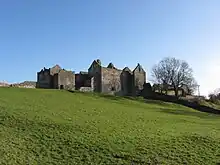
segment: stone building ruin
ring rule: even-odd
[[[63,69],[58,65],[48,69],[44,68],[39,72],[37,74],[37,88],[63,89],[70,89],[82,91],[88,91],[100,93],[109,93],[126,96],[139,95],[143,88],[143,86],[146,82],[146,73],[140,64],[137,64],[136,68],[132,71],[127,67],[121,70],[117,68],[111,63],[106,67],[101,65],[101,61],[98,59],[93,61],[91,65],[88,69],[88,72],[80,72],[76,74],[72,71],[68,71]]]
[[[59,65],[55,65],[54,67],[47,69],[45,68],[41,70],[41,71],[37,73],[37,79],[36,88],[57,89],[70,89],[74,88],[75,84],[75,75],[72,71],[68,71],[64,69],[62,69]]]

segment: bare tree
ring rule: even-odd
[[[166,91],[166,95],[167,93],[168,87],[170,82],[172,66],[169,58],[165,58],[158,63],[160,64],[154,65],[154,66],[152,70],[152,75],[154,79],[154,82],[158,84],[160,88],[161,92],[164,91]]]
[[[194,77],[191,82],[188,84],[187,83],[188,90],[189,95],[190,94],[194,94],[197,90],[198,92],[198,95],[200,95],[200,94],[198,90],[200,89],[198,89],[199,87],[199,86],[195,80]]]
[[[174,58],[166,57],[153,67],[152,72],[152,76],[157,83],[162,84],[165,91],[167,92],[169,86],[173,87],[173,88],[175,92],[175,96],[178,96],[178,91],[180,87],[187,86],[189,90],[193,91],[197,83],[196,82],[193,76],[193,71],[192,69],[187,62]]]
[[[213,91],[215,92],[213,92],[209,94],[209,100],[214,103],[219,103],[220,99],[220,88],[217,89]]]

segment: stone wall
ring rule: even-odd
[[[143,85],[145,84],[146,80],[146,73],[144,71],[140,70],[134,70],[133,75],[133,82],[134,84],[133,89],[134,95],[137,95],[138,92],[143,89]]]
[[[131,72],[129,71],[123,70],[122,74],[121,75],[121,79],[120,77],[121,81],[121,86],[122,94],[125,95],[132,95],[133,81],[133,77]]]
[[[127,67],[122,70],[118,69],[111,63],[106,67],[101,67],[101,60],[94,60],[90,67],[89,66],[88,72],[81,72],[75,75],[72,71],[67,71],[63,69],[58,65],[48,69],[42,69],[39,73],[38,71],[38,76],[37,87],[44,88],[66,89],[70,89],[69,88],[78,90],[82,87],[90,87],[87,89],[100,93],[113,93],[119,95],[135,95],[143,89],[143,85],[146,80],[146,73],[139,63],[133,72]]]
[[[94,81],[94,77],[92,77],[91,80],[91,90],[94,91],[94,85],[95,85]]]
[[[97,73],[101,74],[101,66],[94,61],[88,70],[88,73],[90,77],[92,77],[96,75]]]
[[[75,75],[72,71],[68,71],[62,70],[60,72],[54,75],[54,88],[63,89],[74,89],[75,87]]]
[[[101,92],[101,85],[102,87],[101,80],[101,66],[97,63],[94,61],[88,70],[88,74],[90,78],[91,77],[92,78],[91,82],[91,86],[92,86],[94,92]]]
[[[58,65],[56,65],[51,68],[50,69],[50,75],[53,75],[58,73],[62,70],[60,66]]]
[[[87,74],[75,74],[75,85],[76,89],[79,89],[81,87],[91,87],[91,79],[89,75]]]
[[[45,70],[45,71],[38,72],[37,76],[37,80],[36,87],[39,88],[51,88],[51,82],[52,78],[50,74],[49,70]]]
[[[59,74],[58,73],[54,75],[53,78],[53,89],[59,89],[60,85],[59,87]]]
[[[114,92],[116,93],[121,92],[121,75],[122,71],[120,70],[115,69],[107,68],[102,67],[101,72],[102,78],[101,76],[102,88],[102,93],[110,93]]]
[[[101,80],[101,73],[97,73],[99,72],[95,73],[93,77],[92,78],[91,85],[92,83],[91,87],[92,86],[94,92],[101,92],[101,85],[102,87]]]
[[[91,87],[81,87],[80,86],[79,91],[84,92],[92,92],[93,91]]]

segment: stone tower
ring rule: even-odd
[[[134,95],[138,95],[138,94],[143,88],[144,83],[145,85],[146,79],[146,73],[140,64],[138,63],[136,67],[133,71],[133,93]]]

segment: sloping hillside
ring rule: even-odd
[[[113,97],[105,97],[89,94],[72,93],[64,91],[33,89],[11,88],[0,88],[0,142],[1,146],[0,151],[0,164],[70,164],[176,164],[213,164],[220,163],[220,116],[200,112],[178,105],[154,101],[143,102]]]

